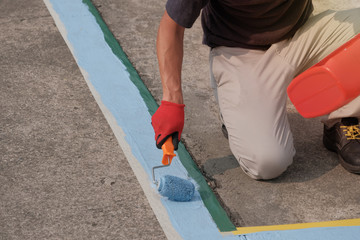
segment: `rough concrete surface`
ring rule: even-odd
[[[221,133],[217,107],[209,83],[208,54],[209,48],[201,44],[202,32],[199,18],[193,28],[185,30],[184,60],[182,73],[186,120],[182,138],[194,159],[207,176],[218,195],[220,200],[237,226],[248,226],[278,224],[333,220],[360,217],[359,205],[360,201],[358,183],[360,176],[351,174],[345,171],[338,163],[336,155],[325,150],[321,143],[322,133],[322,124],[316,119],[304,119],[297,114],[293,106],[289,103],[288,108],[290,121],[294,135],[297,152],[294,163],[283,176],[273,181],[253,181],[242,172],[230,151],[227,141]],[[138,72],[156,100],[160,102],[162,96],[155,49],[157,28],[165,6],[165,0],[158,1],[154,0],[143,1],[139,0],[93,0],[95,4]],[[360,7],[360,3],[356,0],[340,1],[330,1],[314,0],[315,13],[331,8],[336,9],[345,9],[351,7]]]
[[[0,22],[0,198],[0,240],[81,239],[165,239],[165,235],[155,217],[113,134],[90,92],[69,50],[42,0],[1,0],[0,5],[1,13]]]
[[[2,12],[0,19],[0,182],[0,240],[40,239],[166,239],[154,215],[116,140],[86,85],[77,66],[46,8],[41,0],[1,0],[0,5]],[[322,126],[317,120],[302,119],[289,103],[289,116],[293,128],[297,153],[294,165],[280,178],[267,182],[253,181],[244,174],[231,154],[226,140],[221,133],[217,110],[208,79],[208,48],[201,44],[202,36],[200,22],[196,21],[195,27],[186,31],[183,78],[186,107],[186,122],[183,139],[198,165],[203,169],[219,198],[237,226],[293,223],[359,217],[359,190],[357,186],[359,176],[348,173],[339,166],[335,155],[326,151],[321,144]],[[155,44],[157,27],[164,9],[165,0],[93,0],[104,18],[157,101],[161,100],[161,89],[156,59]],[[360,5],[358,1],[318,1],[314,3],[317,11],[332,6],[339,8]]]

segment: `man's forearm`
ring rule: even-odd
[[[181,73],[183,57],[183,46],[184,28],[177,24],[168,16],[166,11],[160,23],[157,39],[157,52],[159,67],[163,90],[163,100],[176,103],[183,104],[183,99],[181,85]]]

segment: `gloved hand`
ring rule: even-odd
[[[161,149],[161,147],[167,139],[168,137],[172,136],[173,140],[174,149],[177,150],[184,124],[184,110],[185,104],[178,104],[166,101],[162,101],[160,106],[152,117],[152,125],[154,129],[155,133],[155,137],[156,143],[157,148]]]

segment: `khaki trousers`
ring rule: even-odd
[[[267,51],[238,48],[220,47],[213,48],[210,53],[211,82],[219,105],[223,121],[228,131],[230,148],[243,170],[251,177],[255,179],[272,179],[283,173],[292,162],[295,154],[292,135],[287,117],[286,108],[287,95],[286,88],[293,78],[325,57],[360,32],[360,8],[343,11],[327,11],[311,17],[296,33],[292,38],[273,44]],[[339,118],[352,116],[360,117],[360,96],[348,104],[325,117],[325,123],[336,122]]]

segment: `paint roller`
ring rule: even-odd
[[[174,152],[174,147],[172,141],[172,137],[169,137],[163,145],[162,148],[163,152],[162,165],[153,167],[152,170],[153,183],[157,186],[157,189],[160,194],[165,197],[172,201],[185,202],[191,200],[193,196],[195,191],[195,187],[192,182],[175,176],[167,175],[161,176],[158,181],[155,178],[155,170],[160,168],[169,167],[171,164],[173,157],[177,155]]]
[[[360,95],[360,70],[359,66],[360,52],[360,33],[352,39],[338,48],[322,60],[295,78],[288,87],[287,91],[290,99],[298,111],[303,117],[308,118],[316,117],[331,113],[333,111],[345,105]]]

